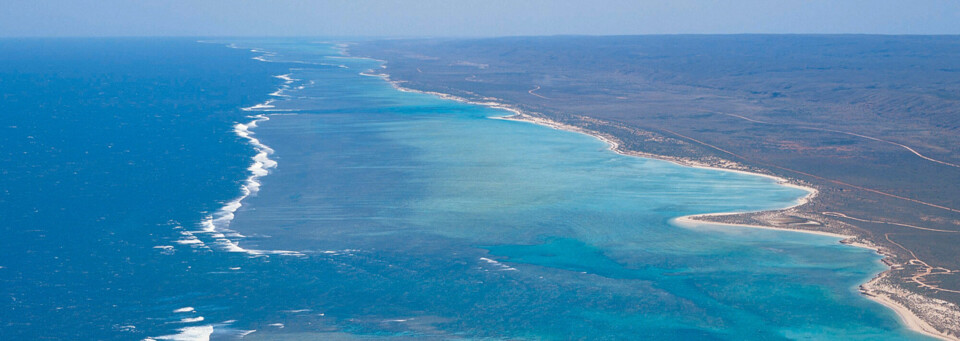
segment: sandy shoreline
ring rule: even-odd
[[[792,229],[779,227],[750,224],[741,224],[718,222],[700,220],[694,219],[697,217],[716,216],[720,216],[744,213],[751,213],[749,212],[725,212],[723,213],[717,213],[699,214],[684,216],[672,219],[671,223],[678,226],[687,227],[695,227],[699,225],[711,225],[728,226],[747,227],[751,228],[801,233],[811,234],[832,237],[844,240],[855,238],[855,236],[839,234],[830,232],[823,231]],[[859,243],[845,243],[843,244],[867,248],[875,251],[878,249]]]
[[[411,89],[402,86],[400,81],[392,80],[388,74],[362,72],[361,75],[382,78],[399,91],[426,94],[449,100],[513,112],[513,115],[489,118],[527,122],[561,130],[575,132],[591,136],[608,144],[611,151],[621,155],[654,159],[671,162],[681,166],[739,173],[769,178],[774,180],[780,185],[799,189],[809,192],[806,196],[798,199],[794,205],[769,211],[785,210],[809,203],[819,193],[815,188],[794,183],[784,178],[772,175],[746,171],[738,169],[724,168],[691,160],[667,157],[659,155],[623,150],[615,138],[607,136],[578,127],[547,119],[543,117],[530,115],[515,107],[498,102],[493,98],[484,98],[484,101],[475,101],[449,94]],[[941,332],[907,307],[889,297],[876,283],[890,273],[889,269],[878,274],[870,281],[861,285],[860,290],[863,297],[878,303],[894,311],[905,327],[916,332],[941,340],[960,340],[960,338]],[[694,219],[700,217],[729,215],[754,212],[720,212],[716,213],[696,214],[675,218],[670,222],[680,227],[704,224],[708,225],[733,226],[813,234],[838,238],[841,244],[869,249],[879,254],[886,256],[878,246],[857,241],[855,236],[822,231],[784,228],[772,226],[741,224],[706,221]]]
[[[903,324],[909,329],[917,332],[937,339],[950,341],[951,340],[957,340],[958,338],[949,334],[939,331],[926,321],[914,313],[902,304],[894,300],[884,293],[881,289],[877,288],[877,284],[881,279],[884,273],[881,273],[868,282],[860,286],[860,291],[862,295],[892,310],[896,313]]]

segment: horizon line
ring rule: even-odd
[[[956,36],[960,37],[960,33],[925,33],[921,34],[915,33],[643,33],[641,34],[545,34],[541,35],[533,34],[501,35],[410,35],[396,36],[374,35],[16,35],[6,36],[0,35],[0,39],[90,39],[101,38],[108,39],[131,38],[174,38],[195,39],[214,38],[219,39],[242,38],[297,38],[374,39],[388,40],[397,39],[476,39],[503,38],[544,37],[625,37],[648,36],[881,36],[902,37],[906,36],[927,37],[951,37]]]

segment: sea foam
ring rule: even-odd
[[[484,257],[480,257],[479,259],[489,264],[498,268],[498,271],[517,271],[517,269],[506,265],[502,263],[495,260]]]
[[[281,250],[251,250],[239,246],[239,242],[230,238],[242,238],[242,235],[229,229],[230,222],[234,219],[236,211],[243,206],[242,201],[246,198],[257,193],[260,189],[259,178],[268,175],[270,170],[277,167],[277,162],[268,157],[275,151],[254,137],[251,129],[256,128],[259,122],[269,120],[269,116],[261,115],[252,116],[253,120],[247,123],[237,123],[234,127],[235,134],[247,140],[254,148],[256,153],[252,158],[252,163],[247,169],[250,174],[241,186],[241,195],[227,203],[212,215],[204,219],[201,223],[201,230],[193,233],[204,233],[214,240],[214,244],[218,249],[229,252],[246,253],[253,256],[272,255],[287,255],[302,256],[301,252]]]
[[[211,325],[205,325],[201,326],[196,326],[186,327],[178,329],[179,333],[170,335],[147,338],[143,341],[171,340],[169,341],[209,341],[214,331],[214,327]]]

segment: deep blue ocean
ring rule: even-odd
[[[0,293],[0,340],[224,340],[431,339],[882,340],[925,339],[903,327],[893,312],[858,295],[856,287],[884,269],[873,251],[841,245],[833,237],[725,226],[680,226],[671,221],[688,214],[769,209],[792,205],[807,193],[767,178],[617,155],[593,137],[500,118],[509,112],[398,90],[379,77],[360,75],[383,65],[380,61],[343,57],[341,44],[316,40],[212,40],[153,39],[0,39]]]

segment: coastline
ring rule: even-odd
[[[514,115],[494,117],[489,118],[503,120],[520,121],[583,134],[593,137],[608,144],[610,150],[621,155],[654,159],[670,162],[681,166],[739,173],[769,178],[774,180],[780,185],[799,189],[809,192],[806,196],[799,198],[794,205],[782,208],[757,212],[770,212],[790,209],[807,204],[816,197],[819,192],[816,188],[796,183],[782,177],[732,168],[727,168],[690,159],[645,153],[623,149],[616,138],[583,128],[551,120],[540,115],[531,115],[513,106],[499,102],[494,98],[485,98],[481,102],[449,94],[408,88],[401,85],[402,81],[394,80],[386,73],[361,72],[360,75],[381,78],[399,91],[431,95],[444,99],[508,111]],[[941,340],[960,340],[960,338],[938,330],[907,306],[891,298],[892,289],[879,287],[878,283],[890,276],[895,264],[880,261],[889,268],[877,274],[869,281],[859,286],[859,291],[863,297],[882,305],[895,313],[904,327],[917,333]],[[888,255],[878,246],[860,241],[857,236],[840,234],[831,232],[749,224],[743,224],[698,220],[697,217],[713,217],[755,212],[719,212],[689,215],[672,219],[671,223],[678,226],[698,224],[721,225],[805,233],[838,238],[840,244],[869,249],[886,258]]]
[[[886,293],[893,290],[879,288],[879,283],[891,270],[887,270],[876,276],[867,283],[860,285],[859,290],[861,294],[869,299],[882,305],[895,312],[898,316],[901,322],[909,329],[919,333],[936,339],[949,341],[958,339],[957,337],[947,333],[938,330],[921,317],[911,311],[909,308],[893,299]]]

